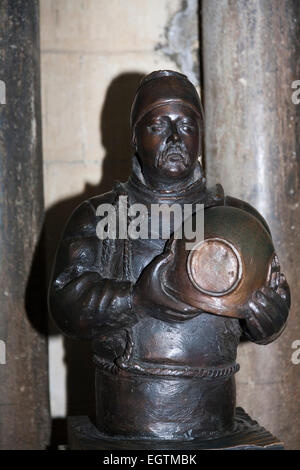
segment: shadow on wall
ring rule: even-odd
[[[120,74],[113,80],[108,88],[104,104],[99,117],[99,129],[101,141],[106,151],[102,166],[102,178],[98,185],[86,184],[85,189],[82,193],[61,201],[49,208],[45,215],[45,220],[42,237],[36,249],[26,293],[26,308],[29,319],[35,328],[42,334],[47,334],[45,327],[45,320],[48,316],[46,298],[51,268],[54,260],[55,252],[65,224],[68,218],[77,206],[85,200],[99,194],[109,191],[116,180],[125,181],[130,174],[132,150],[130,140],[130,132],[129,119],[131,105],[138,85],[145,74],[138,72]],[[92,361],[92,354],[90,342],[84,341],[76,341],[65,338],[64,343],[65,354],[64,358],[67,370],[67,415],[88,415],[93,417],[95,412],[94,377],[94,369]],[[54,419],[52,425],[51,447],[55,447],[59,444],[65,444],[67,440],[65,419]],[[60,334],[50,318],[48,336]],[[35,294],[39,291],[39,301]],[[42,291],[42,306],[40,301]]]

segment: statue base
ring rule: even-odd
[[[249,417],[242,408],[238,407],[236,410],[235,425],[235,430],[226,434],[222,437],[210,439],[195,439],[188,441],[153,440],[117,438],[106,436],[98,431],[96,427],[87,416],[68,417],[68,430],[69,448],[72,450],[175,450],[253,450],[284,450],[283,443]]]

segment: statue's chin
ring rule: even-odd
[[[186,177],[190,172],[191,174],[193,170],[182,158],[180,159],[169,160],[162,165],[159,170],[161,175],[167,178],[176,179],[183,177]]]

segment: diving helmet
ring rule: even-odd
[[[173,236],[167,245],[166,250],[172,252],[171,260],[162,274],[162,282],[166,291],[190,305],[210,313],[232,317],[243,318],[241,309],[254,291],[264,286],[270,277],[275,254],[271,236],[263,225],[254,215],[240,208],[229,206],[215,206],[204,209],[204,238],[194,244],[192,249],[186,249],[188,240],[184,236],[180,239]],[[193,214],[192,219],[197,215]]]

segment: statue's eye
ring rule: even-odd
[[[188,133],[193,133],[195,129],[193,125],[185,123],[182,123],[180,126],[180,128],[183,132]]]
[[[165,126],[162,124],[158,124],[158,123],[156,124],[152,124],[148,129],[153,133],[158,133],[156,134],[163,132],[165,130]]]

